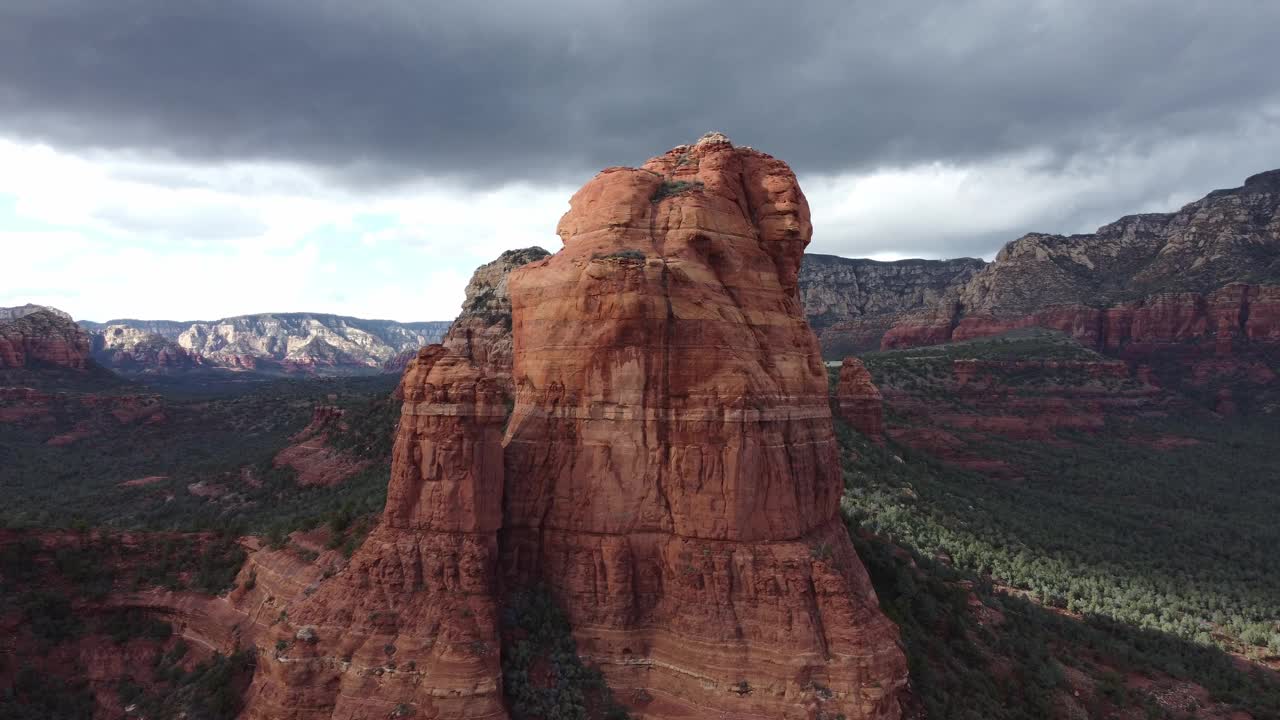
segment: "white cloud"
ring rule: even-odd
[[[78,317],[101,320],[121,316],[207,319],[243,313],[304,310],[406,320],[454,318],[472,269],[508,249],[533,245],[559,249],[555,228],[574,187],[514,184],[489,191],[431,181],[360,191],[327,184],[322,173],[298,165],[249,163],[195,165],[140,155],[66,152],[0,138],[0,257],[12,268],[0,290],[0,305],[40,302],[58,306]],[[1101,149],[1059,163],[1044,149],[961,164],[929,163],[834,175],[800,174],[816,225],[813,252],[875,258],[991,256],[1005,243],[1027,232],[1087,232],[1124,214],[1171,210],[1218,187],[1233,187],[1280,156],[1280,111],[1272,107],[1251,122],[1216,133],[1142,145],[1118,139],[1099,139]]]
[[[1047,150],[1034,150],[963,165],[936,163],[881,169],[872,173],[802,176],[801,182],[810,203],[816,231],[811,251],[855,257],[950,257],[976,254],[990,259],[1003,244],[1029,232],[1084,233],[1129,214],[1173,211],[1215,189],[1239,186],[1248,175],[1273,168],[1280,155],[1280,115],[1269,111],[1242,127],[1228,127],[1216,134],[1172,139],[1167,142],[1139,145],[1119,139],[1099,139],[1099,149],[1058,165]]]
[[[0,293],[0,305],[42,301],[88,319],[131,316],[195,319],[254,312],[307,310],[403,320],[450,319],[455,316],[472,269],[509,248],[537,244],[558,249],[554,226],[567,206],[570,188],[515,186],[479,192],[427,182],[361,194],[326,186],[304,168],[285,165],[246,164],[199,166],[124,156],[77,156],[44,147],[0,139],[0,245],[6,258],[21,270]]]

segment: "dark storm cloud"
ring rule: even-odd
[[[1280,96],[1279,4],[1267,0],[1208,3],[1124,2],[941,2],[927,3],[807,2],[543,2],[515,4],[232,0],[4,0],[0,5],[0,132],[67,146],[162,151],[197,160],[280,159],[319,165],[350,183],[374,183],[421,175],[455,176],[480,182],[574,177],[605,165],[636,162],[712,128],[785,158],[801,172],[834,172],[925,160],[965,162],[1033,146],[1050,146],[1054,163],[1096,150],[1100,139],[1150,145],[1243,121]]]

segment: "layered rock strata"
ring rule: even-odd
[[[1006,245],[989,265],[941,295],[934,305],[898,322],[883,338],[884,348],[926,345],[1000,334],[1016,328],[1034,326],[1064,331],[1091,348],[1132,359],[1144,358],[1182,343],[1201,343],[1197,354],[1236,355],[1235,344],[1270,344],[1280,340],[1280,170],[1251,176],[1240,188],[1219,190],[1172,213],[1128,216],[1085,235],[1029,234]]]
[[[15,317],[0,321],[0,369],[29,369],[43,367],[53,367],[76,370],[87,370],[90,366],[90,338],[65,313],[47,308],[40,308],[30,312],[20,312],[33,306],[6,309]]]
[[[871,374],[858,358],[849,357],[844,359],[840,369],[836,391],[836,397],[840,415],[851,427],[875,441],[882,443],[884,438],[883,411],[883,399],[880,391],[873,382]]]
[[[567,609],[581,654],[602,668],[617,697],[631,703],[640,718],[730,717],[746,719],[898,718],[907,672],[896,629],[880,612],[875,595],[838,514],[842,483],[823,367],[815,337],[806,323],[796,286],[802,255],[811,233],[808,206],[792,172],[784,163],[713,134],[634,168],[607,168],[575,194],[558,228],[565,247],[553,257],[517,269],[508,280],[514,315],[514,375],[516,402],[506,441],[505,577],[512,584],[545,582]]]
[[[886,262],[818,254],[805,254],[799,278],[800,296],[810,323],[819,337],[824,357],[837,358],[848,354],[877,350],[886,331],[914,314],[936,307],[949,291],[966,282],[987,265],[982,260],[970,258],[943,260],[908,259]]]
[[[496,575],[503,477],[501,434],[506,415],[503,390],[468,359],[431,345],[410,363],[401,385],[404,401],[393,457],[393,469],[383,519],[340,574],[319,585],[315,593],[287,608],[287,621],[276,625],[265,643],[246,712],[248,718],[505,718],[500,679]]]

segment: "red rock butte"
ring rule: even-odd
[[[568,611],[582,655],[602,668],[617,696],[644,718],[896,718],[907,674],[895,627],[884,617],[838,512],[843,483],[819,348],[798,300],[797,273],[812,231],[806,199],[787,164],[711,133],[693,146],[678,147],[638,168],[607,168],[575,194],[557,230],[565,246],[558,254],[512,272],[508,284],[513,310],[515,407],[507,434],[504,569],[507,583],[546,582]]]
[[[408,367],[399,392],[404,401],[384,519],[342,572],[322,584],[265,639],[247,715],[253,718],[503,718],[496,611],[502,593],[536,585],[547,588],[568,613],[581,657],[600,668],[618,700],[646,720],[719,717],[746,720],[890,719],[901,717],[908,675],[896,628],[884,615],[838,511],[843,484],[824,367],[797,296],[797,274],[811,231],[807,202],[787,164],[713,133],[634,168],[607,168],[575,194],[558,228],[563,250],[510,273],[513,343],[510,380],[455,348],[428,347]],[[503,438],[506,387],[514,388],[515,403]]]

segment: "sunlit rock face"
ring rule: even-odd
[[[601,666],[618,696],[648,718],[728,716],[738,718],[898,718],[907,671],[895,628],[884,616],[837,513],[842,484],[823,364],[799,300],[796,277],[811,231],[808,206],[791,170],[779,160],[713,135],[650,160],[643,168],[607,168],[576,193],[559,227],[563,250],[511,273],[516,403],[507,436],[503,571],[509,584],[546,582],[569,612],[581,653]]]

